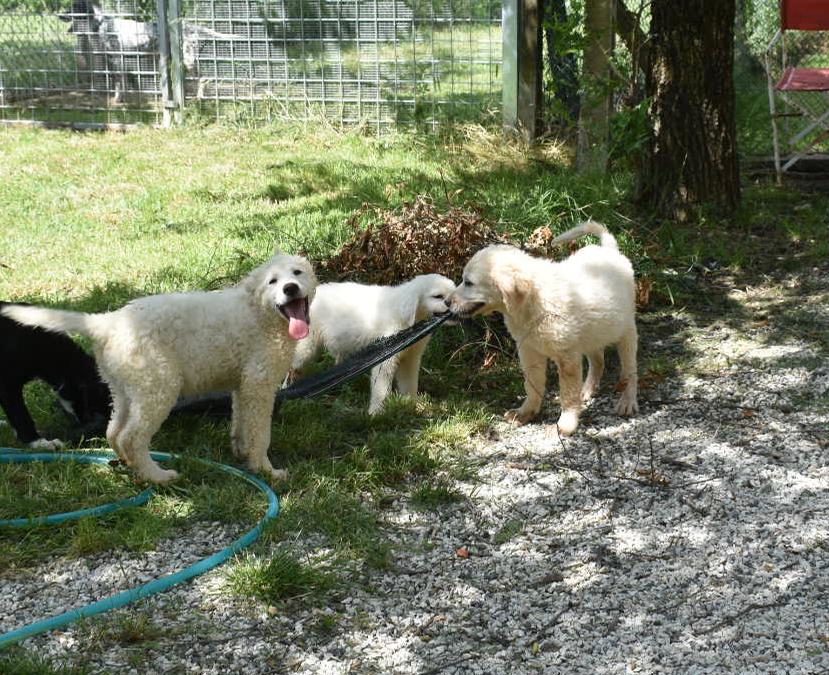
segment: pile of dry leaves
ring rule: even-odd
[[[351,217],[349,222],[353,230],[353,237],[334,256],[323,262],[324,276],[337,280],[358,280],[365,283],[394,284],[407,280],[419,274],[440,273],[454,280],[460,279],[464,265],[477,250],[488,244],[505,241],[483,217],[478,211],[454,206],[439,212],[430,199],[421,195],[411,203],[405,204],[397,210],[387,210],[365,205]],[[367,219],[370,224],[362,226]]]
[[[499,234],[475,208],[452,206],[440,212],[427,196],[418,196],[414,201],[394,210],[365,205],[351,216],[349,223],[353,232],[352,236],[335,255],[319,264],[322,278],[334,281],[346,280],[380,284],[397,284],[420,274],[438,273],[456,281],[460,280],[464,265],[477,250],[491,243],[511,243],[504,235]],[[550,226],[542,226],[532,232],[521,247],[531,254],[554,260],[562,258],[578,249],[581,244],[574,242],[566,248],[551,246],[556,234]],[[637,279],[637,305],[641,311],[649,305],[653,282],[645,276]]]

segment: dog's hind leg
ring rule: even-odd
[[[632,322],[625,334],[617,345],[621,365],[620,380],[624,385],[624,389],[616,406],[616,413],[623,416],[631,416],[638,413],[638,404],[637,400],[638,390],[637,361],[637,350],[638,338],[635,323]]]
[[[127,463],[141,478],[153,483],[166,483],[178,477],[178,473],[174,470],[162,469],[151,457],[149,453],[151,440],[171,411],[178,397],[179,389],[178,385],[170,386],[169,382],[163,383],[156,381],[155,386],[144,388],[140,392],[130,391],[128,397],[130,404],[125,421],[119,432],[115,441],[120,452]]]
[[[244,381],[234,397],[234,414],[239,456],[246,456],[248,468],[253,472],[269,473],[273,478],[280,480],[287,478],[287,472],[273,467],[267,454],[271,439],[271,423],[276,390],[276,384]]]
[[[595,394],[599,387],[601,378],[604,371],[604,354],[603,350],[599,350],[587,354],[588,364],[588,370],[587,377],[581,391],[581,398],[583,402],[589,401]]]
[[[519,347],[519,357],[524,378],[524,386],[526,395],[525,399],[519,408],[510,410],[505,413],[505,420],[520,425],[528,423],[539,413],[546,387],[547,357],[534,349],[523,343]]]
[[[371,372],[370,401],[368,411],[369,415],[375,415],[381,412],[386,399],[391,394],[395,376],[398,366],[399,360],[399,356],[394,356],[374,367]]]
[[[417,397],[419,381],[419,374],[422,358],[429,341],[428,337],[416,343],[401,353],[399,359],[399,363],[395,377],[398,391],[402,396]]]
[[[564,435],[571,435],[577,428],[582,404],[581,396],[582,388],[582,354],[562,356],[556,360],[559,376],[559,391],[561,406],[561,412],[557,423],[558,431]]]
[[[109,444],[122,461],[127,462],[127,457],[121,450],[118,443],[119,437],[126,423],[130,404],[123,387],[116,384],[109,384],[112,398],[112,413],[106,429],[106,437]]]

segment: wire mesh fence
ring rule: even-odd
[[[116,0],[103,5],[85,0],[0,0],[0,119],[57,122],[78,124],[163,123],[176,113],[251,123],[277,119],[323,121],[344,125],[365,125],[380,131],[393,127],[416,125],[431,128],[462,120],[479,121],[498,113],[501,101],[501,0],[183,0],[162,0],[148,7],[147,0]]]
[[[829,153],[829,133],[824,132],[829,118],[829,95],[826,91],[806,90],[786,95],[777,89],[786,70],[792,68],[829,69],[829,31],[813,30],[787,30],[781,33],[780,5],[776,2],[761,3],[757,1],[748,17],[745,28],[746,51],[766,70],[767,82],[762,83],[769,91],[764,93],[764,107],[773,99],[777,128],[784,143],[783,154],[787,155],[805,143],[813,143],[812,151],[822,153]],[[812,121],[823,119],[821,123],[814,125],[814,132],[805,133],[801,140],[798,136]],[[772,134],[771,117],[769,112],[768,141],[765,145],[770,146]]]
[[[162,111],[155,23],[126,18],[136,13],[136,5],[124,2],[106,11],[84,0],[76,0],[64,8],[46,12],[40,3],[37,11],[21,2],[0,12],[0,118],[91,125],[158,121]]]

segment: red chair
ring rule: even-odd
[[[766,49],[766,67],[773,138],[775,168],[778,182],[782,181],[782,175],[801,159],[825,147],[825,142],[829,137],[829,0],[780,0],[780,27]]]

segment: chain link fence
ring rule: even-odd
[[[390,127],[413,126],[432,128],[458,121],[480,121],[499,113],[501,104],[501,0],[164,0],[148,5],[146,0],[114,0],[101,5],[89,0],[0,0],[0,120],[20,120],[88,126],[140,123],[165,124],[178,117],[189,116],[250,123],[279,119],[327,122],[339,125],[363,125],[381,132]]]

